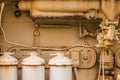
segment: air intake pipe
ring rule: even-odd
[[[21,0],[19,3],[19,9],[22,10],[26,11],[30,11],[31,15],[31,16],[36,17],[36,16],[38,17],[43,16],[44,18],[47,14],[47,13],[51,13],[50,14],[51,16],[55,17],[53,16],[73,16],[74,13],[74,15],[85,16],[85,15],[78,14],[80,13],[88,11],[92,9],[93,11],[93,9],[97,11],[98,15],[98,17],[109,20],[110,19],[111,21],[111,19],[113,20],[117,18],[120,12],[120,1],[116,0],[118,1],[114,0],[90,0],[92,1],[88,0],[68,0],[70,1],[66,0],[56,0],[58,1],[50,0],[37,0],[29,1]],[[51,15],[51,14],[53,14],[55,15]],[[44,15],[45,13],[46,15]]]
[[[57,17],[72,16],[81,16],[85,17],[89,19],[88,14],[84,14],[80,12],[87,12],[87,11],[92,9],[96,10],[97,13],[97,9],[98,11],[100,7],[100,3],[97,1],[88,1],[78,0],[80,1],[76,0],[68,0],[70,1],[64,0],[65,1],[61,0],[56,0],[58,1],[50,0],[35,0],[33,1],[20,1],[19,4],[19,9],[22,10],[26,11],[30,11],[31,16],[34,17]],[[94,15],[94,10],[93,13]],[[85,6],[86,5],[88,6]]]
[[[64,0],[55,0],[57,1],[51,0],[34,0],[32,1],[20,1],[19,4],[19,9],[24,10],[35,10],[45,12],[77,12],[86,11],[90,9],[94,9],[98,10],[100,6],[99,2],[97,1],[90,1],[76,0],[68,0],[70,1],[66,0],[62,1]]]

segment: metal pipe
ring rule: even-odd
[[[51,17],[55,16],[53,17],[58,17],[71,16],[81,16],[86,17],[86,15],[82,13],[76,13],[62,12],[43,12],[34,10],[30,12],[31,16],[34,17],[43,17],[44,16]]]
[[[98,17],[99,16],[100,18],[107,19],[116,19],[114,18],[118,17],[120,10],[120,1],[116,0],[100,0],[102,1],[98,0],[91,1],[85,0],[68,0],[70,1],[66,0],[39,0],[27,1],[23,1],[23,0],[19,2],[19,9],[22,10],[29,10],[32,14],[33,16],[35,12],[33,11],[38,11],[37,14],[39,11],[39,15],[40,13],[42,17],[42,15],[46,16],[40,12],[55,12],[53,16],[66,15],[72,15],[69,13],[62,13],[65,12],[83,12],[87,11],[91,9],[95,9],[95,10],[99,11]],[[50,15],[53,13],[49,14]]]
[[[80,80],[79,77],[77,69],[77,67],[74,67],[74,71],[76,79],[76,80]]]
[[[58,12],[75,12],[88,11],[90,9],[94,9],[99,10],[100,5],[99,2],[100,1],[88,1],[78,0],[80,1],[76,0],[69,0],[71,1],[63,0],[65,1],[61,0],[63,1],[57,0],[58,1],[50,0],[35,0],[33,1],[20,1],[19,4],[19,9],[24,10],[36,10],[41,11],[45,12],[43,11],[47,12],[45,11]]]

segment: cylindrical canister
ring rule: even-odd
[[[4,52],[3,54],[4,55],[0,57],[0,80],[18,80],[17,77],[17,63],[18,65],[17,59],[9,55],[12,53],[8,52]]]
[[[61,52],[57,52],[57,56],[49,60],[50,70],[50,80],[72,80],[72,64],[73,64],[71,60],[63,55],[65,54]]]
[[[37,52],[30,52],[30,56],[24,59],[21,64],[22,64],[22,80],[45,80],[45,69],[44,68],[45,60],[37,56]]]

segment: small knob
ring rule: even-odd
[[[83,57],[84,60],[88,60],[88,57],[86,56]]]

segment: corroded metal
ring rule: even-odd
[[[3,54],[4,55],[0,57],[0,80],[17,80],[17,66],[16,65],[18,64],[17,59],[9,55],[12,53],[8,52],[4,52]]]
[[[43,63],[44,65],[45,63],[44,59],[43,59],[39,57],[38,57],[36,52],[31,52],[29,57],[25,58],[22,63],[23,67],[22,65],[22,80],[35,80],[33,79],[40,80],[38,79],[43,80],[45,80],[45,74],[44,76],[45,71]]]
[[[22,10],[27,10],[34,9],[40,11],[52,11],[50,12],[54,11],[52,12],[56,11],[61,12],[59,11],[66,12],[72,12],[70,11],[75,12],[86,11],[90,9],[94,9],[93,8],[97,10],[99,9],[99,2],[97,1],[91,1],[87,2],[89,1],[74,0],[68,0],[70,1],[66,0],[62,1],[58,0],[57,1],[49,0],[48,1],[42,0],[36,0],[32,1],[21,1],[19,4],[19,8]],[[86,5],[88,6],[85,6]]]
[[[60,52],[57,52],[57,56],[49,60],[50,70],[50,80],[60,80],[58,79],[67,80],[72,80],[72,61],[64,56],[64,53]],[[56,55],[55,53],[54,55]]]
[[[56,16],[61,15],[62,17],[64,11],[65,12],[69,12],[69,13],[65,13],[64,15],[71,15],[70,13],[72,13],[73,11],[76,15],[76,11],[78,13],[87,11],[93,9],[97,10],[98,12],[98,17],[105,19],[110,19],[117,18],[120,12],[120,1],[118,0],[100,0],[102,1],[98,0],[88,0],[90,1],[86,0],[56,0],[58,1],[50,0],[36,0],[32,1],[20,1],[19,4],[19,9],[24,10],[29,10],[31,12],[31,16],[33,13],[35,17],[37,15],[43,15],[43,16],[48,13],[53,12],[54,12],[54,15],[52,16]],[[60,12],[59,14],[57,13]],[[36,15],[35,14],[36,12]]]

